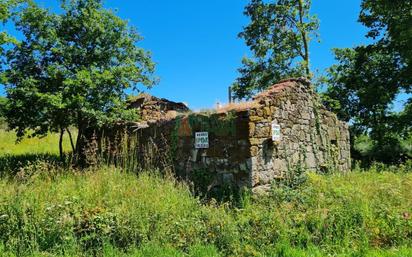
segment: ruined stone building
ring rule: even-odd
[[[138,108],[145,120],[131,126],[129,138],[134,140],[133,155],[137,157],[137,163],[143,168],[169,168],[181,176],[189,178],[201,171],[211,187],[229,182],[238,185],[257,189],[269,186],[273,181],[301,169],[321,172],[332,171],[349,171],[351,163],[348,126],[337,119],[336,115],[326,110],[319,102],[308,81],[304,79],[290,79],[275,85],[255,97],[252,102],[233,104],[214,112],[190,113],[185,105],[147,96],[138,99],[132,107]]]

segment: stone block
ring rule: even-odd
[[[310,169],[315,168],[317,167],[317,163],[315,155],[313,152],[307,152],[306,155],[306,166]]]
[[[249,120],[250,118],[250,121],[254,122],[263,120],[263,117],[259,116],[250,116]]]
[[[301,118],[305,120],[310,120],[311,117],[309,112],[307,111],[303,111],[301,114]]]
[[[223,183],[232,183],[234,180],[234,175],[231,173],[226,173],[222,174],[222,179]]]
[[[264,139],[260,138],[250,138],[250,143],[252,146],[255,145],[261,145],[263,143]]]
[[[255,133],[255,127],[256,127],[255,123],[251,122],[249,122],[249,136],[253,136]]]
[[[264,107],[264,114],[267,116],[271,116],[272,114],[270,107]]]
[[[270,184],[266,184],[268,185],[257,186],[253,188],[252,192],[257,196],[265,196],[269,195],[271,189],[271,185]]]
[[[246,163],[242,163],[240,164],[239,165],[239,170],[243,172],[245,172],[249,169],[247,169],[247,164]]]
[[[252,157],[257,156],[259,151],[259,148],[256,146],[252,146],[250,152]]]
[[[267,125],[268,126],[257,128],[254,135],[254,136],[260,138],[269,138],[271,133],[271,128]]]

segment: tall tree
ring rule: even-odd
[[[251,20],[250,24],[243,29],[245,30],[238,35],[245,40],[253,55],[252,59],[246,57],[242,60],[243,66],[239,70],[240,76],[233,85],[234,94],[239,98],[249,97],[255,92],[265,89],[280,80],[289,77],[303,76],[310,78],[312,75],[310,69],[310,53],[309,48],[310,42],[317,33],[319,23],[317,17],[310,14],[311,0],[276,0],[268,2],[261,0],[252,0],[250,4],[245,8],[245,15],[249,16]]]
[[[329,69],[326,81],[328,86],[327,92],[323,95],[325,104],[332,110],[336,112],[340,118],[351,122],[352,135],[355,137],[361,135],[368,135],[374,143],[372,159],[387,162],[394,162],[405,158],[405,152],[402,148],[402,141],[409,138],[412,124],[408,119],[411,115],[411,106],[406,105],[405,109],[400,112],[393,111],[393,104],[399,94],[411,92],[412,86],[412,79],[410,54],[412,42],[411,26],[412,16],[412,0],[363,0],[359,19],[369,30],[366,36],[375,40],[372,44],[351,49],[336,49],[335,53],[338,63]]]
[[[120,120],[133,118],[133,113],[125,108],[125,89],[136,88],[139,83],[149,87],[154,84],[153,72],[155,67],[148,53],[136,45],[141,39],[137,32],[112,11],[103,8],[101,0],[64,0],[62,4],[62,13],[56,14],[39,7],[32,2],[16,17],[16,28],[24,35],[24,39],[12,49],[7,52],[7,69],[4,73],[8,102],[7,118],[10,128],[15,129],[19,138],[28,133],[32,135],[44,135],[51,131],[63,133],[70,126],[77,126],[78,132],[76,151],[79,155],[84,150],[85,134],[90,127],[97,127]]]
[[[363,0],[361,7],[362,8],[359,19],[365,26],[369,28],[368,37],[378,40],[378,43],[392,49],[400,54],[405,64],[404,71],[406,76],[412,76],[412,0]]]
[[[381,138],[385,132],[384,127],[389,123],[392,115],[392,104],[406,82],[400,68],[402,65],[401,59],[397,55],[390,51],[372,46],[364,46],[353,49],[334,49],[337,63],[328,69],[328,76],[326,81],[328,85],[328,89],[325,95],[325,103],[328,108],[336,112],[339,118],[347,122],[351,121],[354,129],[360,133],[371,131],[374,138]]]
[[[367,36],[377,40],[377,44],[397,52],[402,59],[404,65],[401,69],[405,78],[409,78],[409,83],[404,84],[405,92],[412,93],[412,9],[412,0],[363,0],[362,5],[362,9],[359,20],[369,29]],[[412,116],[412,99],[410,97],[403,113],[410,113],[399,117],[407,117]],[[406,130],[411,130],[412,123],[405,120],[403,121],[399,121],[399,124],[404,125],[399,129]]]
[[[16,40],[8,34],[6,30],[4,25],[5,25],[13,14],[14,10],[17,4],[23,2],[22,0],[18,1],[19,0],[4,0],[0,2],[0,72],[2,69],[5,61],[4,56],[5,58],[5,49],[8,44],[17,42],[16,41]]]

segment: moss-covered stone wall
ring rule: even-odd
[[[283,178],[287,175],[298,170],[311,170],[321,172],[337,171],[344,172],[350,170],[350,156],[349,133],[347,124],[340,122],[333,113],[327,111],[320,104],[308,81],[301,79],[293,79],[278,84],[254,98],[256,105],[250,108],[222,113],[209,114],[195,113],[181,115],[171,120],[155,122],[143,128],[136,129],[130,128],[128,135],[129,141],[136,142],[132,146],[136,164],[142,169],[150,169],[157,168],[163,170],[168,170],[182,177],[202,184],[206,190],[228,182],[253,188],[266,187],[274,180]],[[209,147],[205,149],[195,149],[195,132],[209,132]],[[272,124],[280,125],[280,141],[272,141]]]
[[[249,141],[251,146],[250,151],[252,167],[251,174],[251,187],[266,186],[276,179],[284,178],[288,173],[297,171],[297,169],[310,170],[321,172],[339,171],[344,172],[350,170],[351,161],[350,157],[349,132],[347,124],[340,122],[334,114],[326,110],[319,104],[318,97],[312,90],[310,84],[302,79],[285,81],[277,85],[268,92],[256,97],[260,107],[249,110]],[[279,125],[281,129],[281,136],[279,142],[273,142],[271,138],[271,123]]]
[[[170,168],[181,177],[186,177],[191,180],[193,176],[198,176],[200,172],[205,173],[201,175],[209,178],[205,179],[210,187],[228,182],[234,182],[239,185],[244,186],[249,186],[249,177],[251,168],[250,163],[250,146],[248,138],[248,111],[243,112],[232,112],[221,114],[190,114],[180,116],[173,120],[169,121],[140,130],[136,134],[139,144],[139,160],[144,168]],[[205,149],[195,149],[195,132],[208,132],[209,140],[209,148]]]

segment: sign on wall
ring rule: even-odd
[[[272,122],[272,141],[277,142],[281,141],[281,129],[280,125],[279,125],[274,122]]]
[[[198,149],[202,149],[209,148],[209,143],[208,132],[196,132],[195,135],[195,148]]]

